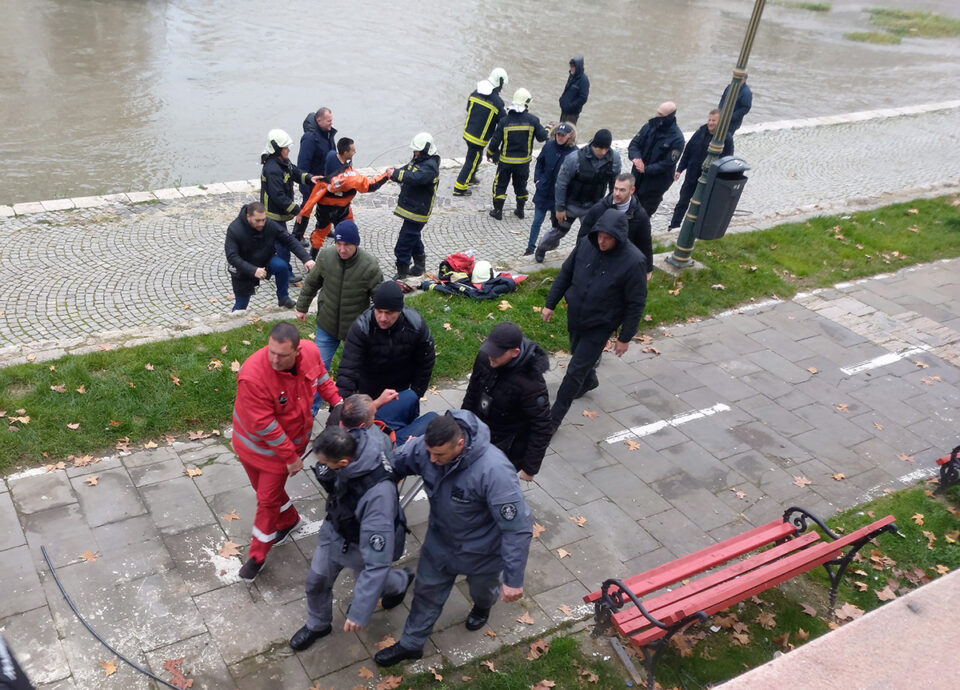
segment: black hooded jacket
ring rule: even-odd
[[[235,295],[252,295],[260,281],[254,275],[257,268],[266,267],[275,252],[275,241],[287,248],[303,262],[310,260],[309,254],[282,225],[268,218],[262,230],[257,232],[246,220],[247,205],[243,205],[238,216],[228,227],[225,240],[225,251],[228,271],[231,276]]]
[[[628,240],[644,254],[648,271],[653,264],[653,255],[650,217],[640,204],[636,196],[631,194],[628,209],[624,212],[628,223]],[[608,209],[615,208],[613,195],[609,194],[594,205],[580,220],[580,229],[577,237],[578,242],[589,234],[598,220]]]
[[[519,355],[507,365],[495,368],[490,366],[488,357],[481,353],[477,356],[461,408],[472,412],[490,428],[491,442],[503,451],[516,469],[533,476],[538,472],[551,437],[550,400],[543,374],[549,369],[549,357],[538,344],[524,337]],[[524,437],[525,442],[515,443],[517,437]]]
[[[644,309],[647,291],[646,280],[647,268],[643,253],[627,240],[627,220],[624,214],[610,208],[598,220],[586,239],[578,242],[574,250],[564,262],[545,301],[545,308],[555,309],[561,298],[566,298],[568,305],[567,322],[569,330],[607,329],[611,332],[620,326],[619,341],[628,343],[637,332]],[[615,247],[605,252],[600,250],[597,239],[599,232],[610,234],[616,239]]]
[[[572,58],[575,69],[574,73],[569,76],[562,94],[559,99],[559,104],[562,112],[574,115],[579,115],[588,98],[590,83],[584,71],[584,59],[582,55]]]
[[[676,117],[673,113],[666,116],[651,118],[631,141],[628,148],[628,157],[632,160],[636,158],[642,159],[644,164],[644,173],[639,173],[634,167],[633,172],[636,180],[636,193],[637,197],[662,195],[671,186],[675,169],[684,147],[684,137],[676,122]]]

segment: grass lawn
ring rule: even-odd
[[[0,412],[7,418],[8,430],[0,430],[0,471],[112,448],[119,442],[134,447],[144,443],[163,442],[163,435],[219,429],[230,423],[236,381],[230,366],[265,344],[270,323],[256,322],[232,331],[63,358],[52,362],[30,363],[0,369]],[[773,296],[789,298],[797,292],[960,254],[960,202],[953,196],[895,205],[842,217],[826,217],[696,244],[694,255],[706,267],[676,279],[657,271],[649,285],[645,330],[656,338],[655,326],[699,319],[715,312]],[[426,317],[438,346],[434,382],[460,378],[470,370],[481,340],[495,323],[507,319],[517,322],[526,334],[552,352],[569,348],[563,307],[549,325],[542,322],[539,311],[556,272],[547,270],[532,274],[517,291],[500,300],[476,302],[457,296],[424,293],[411,302]],[[311,318],[300,329],[305,338],[314,330]]]

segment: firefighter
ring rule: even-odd
[[[389,179],[400,184],[401,188],[394,214],[404,219],[394,249],[397,271],[394,280],[400,280],[408,276],[418,276],[424,274],[426,258],[424,246],[421,239],[421,232],[431,213],[439,180],[440,159],[432,135],[426,132],[420,132],[412,139],[410,147],[413,151],[413,159],[407,164],[395,169]]]
[[[502,87],[508,83],[507,72],[500,67],[493,69],[488,79],[478,82],[476,90],[469,97],[466,110],[467,112],[463,135],[467,145],[467,152],[464,163],[454,186],[454,196],[468,196],[472,193],[467,186],[478,183],[475,177],[483,152],[504,113],[504,104],[500,94]]]
[[[505,203],[507,186],[512,177],[517,204],[514,214],[519,218],[524,218],[524,206],[528,197],[527,186],[534,139],[540,142],[547,140],[548,133],[537,117],[527,110],[532,96],[525,88],[518,88],[514,94],[512,104],[506,108],[506,112],[490,141],[487,153],[488,157],[497,163],[497,171],[493,185],[493,208],[488,215],[498,220],[502,220],[502,211]]]

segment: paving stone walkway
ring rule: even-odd
[[[579,601],[606,578],[638,572],[775,518],[788,506],[799,505],[824,516],[935,473],[934,460],[956,444],[960,389],[960,260],[949,260],[744,309],[663,331],[655,338],[659,356],[632,347],[621,360],[606,354],[599,370],[601,386],[576,402],[552,443],[541,473],[524,493],[544,531],[532,544],[523,600],[495,606],[489,625],[496,637],[466,631],[462,623],[470,606],[463,582],[454,589],[423,659],[403,672],[463,662],[590,613]],[[45,547],[68,593],[96,630],[124,654],[163,677],[166,660],[184,658],[181,667],[197,688],[288,688],[372,686],[378,678],[363,680],[361,670],[377,671],[371,657],[385,635],[399,636],[408,606],[375,613],[368,630],[358,634],[339,631],[352,583],[347,576],[336,587],[335,633],[304,653],[292,653],[285,641],[305,620],[303,584],[324,501],[306,473],[287,484],[308,524],[291,543],[274,549],[263,572],[252,586],[236,580],[241,559],[217,555],[227,540],[246,545],[256,504],[251,488],[228,445],[229,429],[221,436],[103,458],[97,463],[46,472],[42,467],[0,480],[0,560],[4,565],[0,627],[33,679],[44,689],[154,687],[126,665],[107,678],[99,664],[113,659],[72,616],[43,561],[40,546]],[[404,563],[414,562],[426,527],[427,501],[418,500],[407,510],[412,530]],[[428,394],[425,408],[441,411],[460,403],[464,385]],[[563,374],[563,358],[548,373],[553,394]],[[197,465],[204,473],[191,479],[184,471]],[[516,620],[527,612],[533,625]]]
[[[259,180],[176,189],[0,206],[0,365],[21,362],[30,356],[39,360],[92,350],[103,341],[129,344],[233,327],[239,320],[228,315],[233,300],[223,252],[224,231],[244,203],[256,199]],[[960,102],[799,121],[768,123],[745,128],[736,138],[737,152],[753,166],[732,230],[749,230],[816,213],[841,212],[960,189],[960,161],[955,154],[960,136]],[[529,221],[514,218],[512,197],[502,222],[488,217],[493,167],[485,163],[479,173],[484,180],[470,198],[453,198],[450,192],[460,163],[449,159],[441,173],[440,193],[424,235],[430,267],[451,252],[470,249],[504,267],[516,268],[529,231]],[[398,187],[392,183],[373,195],[360,195],[354,203],[364,248],[379,256],[385,273],[394,274],[392,251],[400,223],[392,213]],[[679,187],[674,184],[653,220],[654,230],[669,243],[664,233]],[[253,311],[277,309],[271,283],[252,299]],[[616,142],[624,156],[627,142]],[[571,234],[561,248],[574,242]]]

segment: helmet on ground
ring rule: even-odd
[[[506,70],[500,67],[492,69],[488,80],[493,84],[495,88],[502,87],[508,84],[508,76]]]
[[[410,144],[410,148],[414,151],[418,152],[422,152],[430,156],[438,154],[432,135],[426,132],[422,132],[415,135]]]
[[[483,283],[495,276],[491,263],[488,261],[482,260],[476,262],[472,273],[471,282],[476,283]]]
[[[521,87],[515,91],[512,101],[514,105],[521,107],[528,107],[532,99],[530,92],[526,89]]]
[[[281,129],[273,129],[268,134],[266,146],[264,154],[269,156],[280,152],[281,149],[290,147],[293,143],[292,139],[288,133]]]

